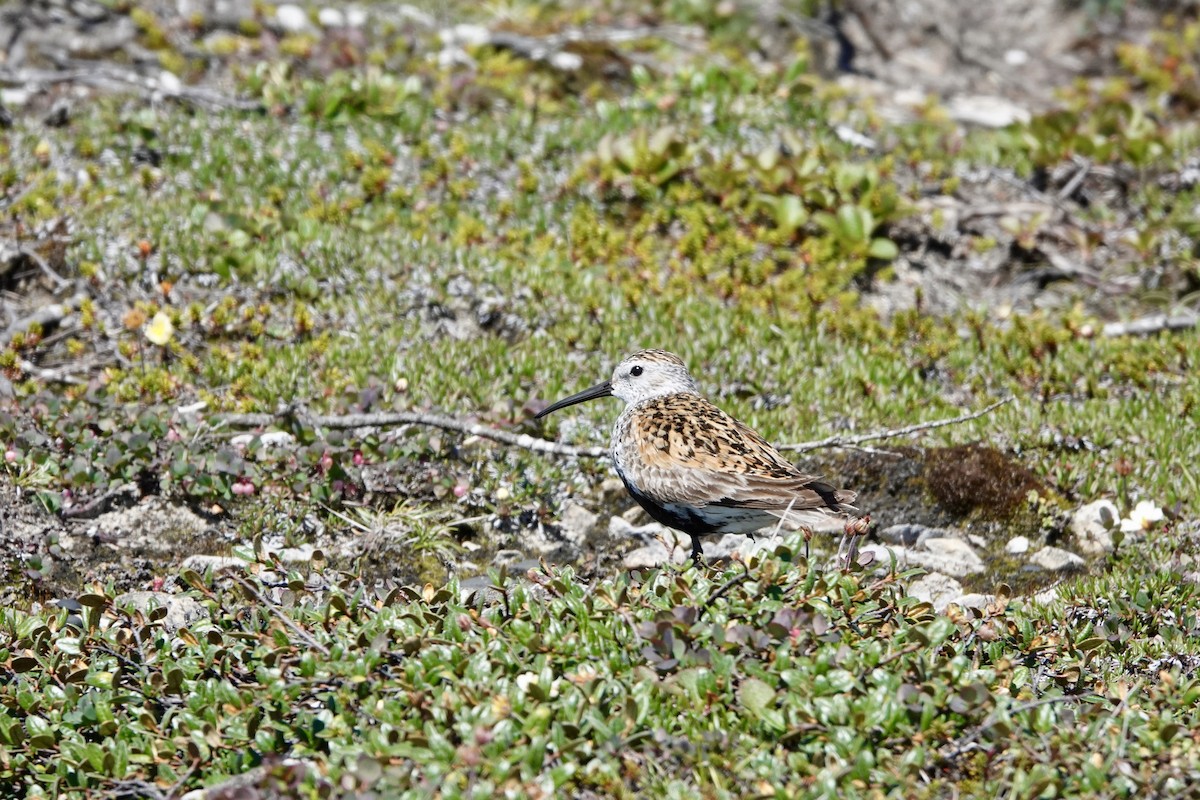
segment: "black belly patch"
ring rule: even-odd
[[[708,522],[699,514],[690,510],[681,511],[677,509],[668,509],[634,487],[622,476],[622,480],[628,492],[649,515],[657,522],[690,535],[697,536],[711,533],[717,530],[716,526]]]

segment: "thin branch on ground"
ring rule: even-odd
[[[69,285],[70,281],[57,273],[49,264],[34,248],[26,246],[18,246],[17,251],[20,255],[31,261],[49,278],[55,283],[58,289]]]
[[[218,415],[213,419],[219,424],[233,428],[264,428],[290,420],[320,428],[336,429],[377,428],[405,425],[422,425],[488,439],[512,446],[556,456],[587,458],[609,458],[608,448],[593,446],[577,446],[550,441],[526,434],[519,434],[445,416],[416,412],[393,412],[335,415],[307,415],[292,408],[273,414],[266,413],[226,414]],[[882,455],[897,456],[893,452],[860,447],[863,443],[893,438],[975,419],[1012,400],[1007,397],[975,412],[948,419],[920,423],[902,428],[851,436],[840,435],[809,442],[782,445],[777,449],[801,452],[836,447],[855,448]]]
[[[525,434],[517,434],[483,425],[440,415],[415,412],[395,412],[337,415],[319,415],[303,416],[290,411],[280,414],[228,414],[217,416],[216,420],[230,427],[240,428],[253,427],[264,428],[289,417],[322,428],[340,429],[374,427],[386,427],[417,424],[489,439],[513,446],[558,456],[596,458],[608,457],[608,450],[602,447],[575,446],[550,441]]]
[[[66,507],[59,512],[62,517],[68,519],[89,518],[100,513],[111,500],[121,494],[132,493],[136,500],[137,488],[133,483],[123,483],[109,489],[103,493],[83,504]]]
[[[176,100],[211,109],[228,109],[248,111],[258,111],[263,109],[262,103],[255,100],[247,100],[208,89],[165,82],[157,78],[143,75],[111,65],[99,63],[85,68],[54,70],[29,69],[13,70],[0,70],[0,82],[19,85],[72,83],[83,84],[102,90],[111,91],[123,89],[132,89],[151,99],[156,98]]]
[[[76,376],[65,368],[53,369],[43,368],[25,359],[18,359],[17,366],[22,372],[45,383],[59,383],[78,386],[86,385],[86,381]]]
[[[899,428],[852,436],[837,435],[810,442],[780,445],[777,449],[784,451],[805,452],[821,448],[855,446],[865,442],[885,440],[972,420],[983,416],[1012,401],[1012,396],[997,401],[977,411],[951,418],[920,423]]]
[[[36,324],[45,328],[56,324],[79,308],[88,295],[81,292],[59,303],[53,303],[42,307],[30,314],[13,322],[4,332],[0,341],[0,346],[7,346],[17,334],[27,332],[32,325]]]
[[[578,68],[579,62],[575,59],[558,59],[568,45],[616,45],[644,40],[661,39],[683,49],[696,49],[693,39],[699,35],[699,29],[680,26],[642,26],[627,28],[587,27],[570,29],[544,36],[535,36],[504,31],[489,31],[487,44],[497,48],[507,49],[520,56],[534,61],[545,62],[555,67],[569,71]]]
[[[718,600],[725,595],[736,586],[747,581],[752,577],[746,565],[742,562],[743,572],[737,575],[722,585],[711,594],[697,613],[697,621],[702,620],[705,612]]]
[[[238,584],[240,588],[267,610],[307,644],[311,648],[316,650],[326,657],[330,655],[329,649],[315,639],[309,632],[289,617],[273,602],[269,600],[261,593],[246,579],[239,577],[234,577],[234,582]]]
[[[1117,322],[1105,324],[1103,328],[1103,334],[1107,337],[1116,337],[1128,335],[1144,336],[1166,331],[1188,330],[1200,324],[1200,314],[1189,314],[1170,316],[1164,314],[1154,315],[1140,318],[1126,322]]]
[[[1080,696],[1068,695],[1057,695],[1038,698],[1025,703],[991,712],[983,723],[947,744],[954,747],[947,753],[941,756],[944,761],[952,761],[962,754],[975,747],[981,735],[995,723],[998,713],[1003,710],[1011,717],[1037,708],[1046,705],[1062,703],[1069,703],[1078,704],[1084,699]]]

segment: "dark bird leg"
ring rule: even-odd
[[[699,568],[703,566],[703,552],[699,537],[695,535],[691,535],[692,550],[691,555],[692,560],[695,566]]]

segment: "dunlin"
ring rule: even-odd
[[[688,534],[692,542],[692,559],[699,565],[703,553],[699,537],[709,534],[749,534],[773,524],[808,525],[854,513],[855,492],[835,487],[800,471],[755,431],[722,411],[700,394],[698,386],[678,355],[650,348],[627,356],[616,368],[611,379],[554,403],[536,415],[538,419],[565,407],[601,397],[614,396],[627,403],[612,431],[612,456],[618,474],[632,497],[658,522]]]

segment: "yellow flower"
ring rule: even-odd
[[[144,330],[145,335],[148,340],[155,345],[164,346],[169,342],[172,337],[174,330],[173,324],[168,314],[164,311],[159,311],[149,323]]]

